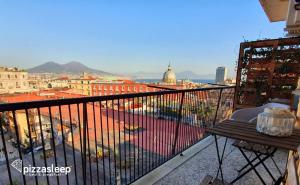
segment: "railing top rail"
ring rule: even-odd
[[[194,89],[172,90],[164,91],[150,92],[138,93],[126,94],[112,95],[102,96],[98,96],[80,97],[76,98],[56,99],[45,100],[35,101],[22,102],[12,103],[6,103],[0,104],[0,112],[18,110],[36,108],[37,108],[66,105],[73,104],[78,104],[92,102],[111,100],[121,99],[132,98],[144,97],[161,95],[172,94],[190,92],[198,92],[210,90],[227,89],[231,89],[236,87],[234,86],[219,86],[217,87],[213,87],[201,88]]]

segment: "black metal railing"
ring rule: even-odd
[[[199,89],[177,90],[132,94],[52,100],[4,104],[0,104],[1,124],[0,129],[1,133],[0,150],[0,185],[31,184],[77,184],[129,184],[185,150],[205,137],[205,128],[212,125],[217,121],[227,118],[231,113],[233,106],[234,87],[213,87]],[[57,167],[66,167],[64,172],[52,172]],[[42,173],[32,172],[33,167],[43,169]]]

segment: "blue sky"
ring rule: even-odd
[[[214,74],[216,66],[227,66],[232,77],[234,73],[234,66],[238,55],[239,43],[245,39],[250,40],[269,38],[284,37],[284,23],[270,23],[260,5],[258,0],[229,0],[225,1],[219,0],[215,1],[209,0],[105,0],[28,0],[24,1],[16,0],[0,0],[0,65],[28,68],[50,61],[55,61],[59,63],[66,63],[70,61],[79,61],[90,67],[114,73],[124,73],[140,71],[155,72],[161,72],[165,70],[170,60],[176,72],[190,70],[200,74]]]

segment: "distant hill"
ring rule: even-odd
[[[87,73],[100,75],[109,76],[113,75],[113,74],[99,70],[93,69],[86,66],[79,62],[74,61],[64,64],[60,64],[50,61],[52,62],[47,62],[41,65],[28,69],[28,72],[33,73],[62,73],[79,74],[83,72],[87,72]]]
[[[215,75],[214,74],[210,74],[200,75],[195,73],[191,71],[184,71],[176,73],[176,78],[179,79],[214,79],[215,77]],[[163,72],[160,73],[139,71],[134,73],[128,74],[127,75],[137,79],[162,79],[163,76]]]

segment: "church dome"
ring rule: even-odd
[[[162,81],[165,83],[174,84],[176,83],[176,77],[175,73],[172,69],[171,65],[169,64],[167,71],[164,73]]]

